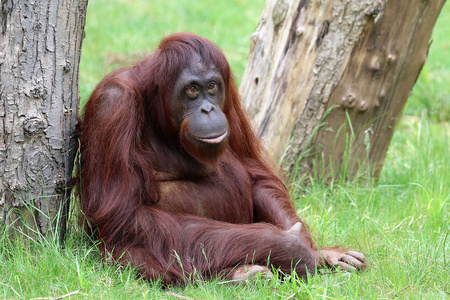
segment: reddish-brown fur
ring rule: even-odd
[[[300,232],[287,231],[296,223],[300,222],[286,189],[280,179],[270,168],[265,150],[253,132],[242,108],[229,66],[222,52],[210,41],[192,34],[175,34],[163,40],[159,48],[145,59],[132,67],[115,71],[104,78],[95,89],[85,107],[81,131],[81,171],[82,211],[90,222],[103,251],[111,253],[116,260],[138,266],[146,278],[153,279],[162,278],[163,283],[182,283],[198,275],[207,278],[229,274],[235,266],[246,264],[271,265],[287,273],[294,269],[301,275],[325,264],[304,224]],[[183,134],[171,122],[168,98],[181,70],[189,66],[194,55],[200,56],[206,64],[214,64],[222,75],[226,88],[226,104],[223,110],[227,118],[230,130],[227,147],[217,160],[206,159],[201,151],[181,146],[180,138]]]

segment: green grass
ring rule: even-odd
[[[218,282],[199,282],[182,289],[163,289],[157,284],[137,279],[133,270],[122,268],[102,260],[96,247],[83,236],[75,225],[70,228],[65,246],[61,246],[50,237],[33,240],[10,240],[3,229],[0,233],[0,298],[48,299],[72,294],[71,299],[177,299],[174,295],[203,299],[376,299],[384,298],[415,299],[448,299],[450,295],[450,116],[449,108],[450,87],[447,83],[450,74],[450,43],[450,5],[446,4],[434,33],[434,40],[427,63],[410,99],[391,143],[381,176],[375,187],[350,183],[337,183],[326,185],[316,182],[305,188],[294,181],[292,190],[298,210],[310,226],[317,241],[322,245],[342,245],[361,250],[367,255],[370,265],[365,272],[355,274],[341,273],[325,274],[313,277],[307,282],[294,279],[285,282],[257,280],[245,286],[235,286]],[[94,0],[89,3],[87,33],[83,50],[80,87],[84,101],[99,79],[113,68],[139,56],[144,51],[153,50],[164,34],[177,31],[193,31],[214,40],[225,50],[238,79],[242,76],[249,47],[249,37],[257,23],[264,4],[263,0],[241,1],[156,1]]]
[[[448,84],[450,77],[450,57],[449,53],[450,45],[450,41],[448,37],[450,36],[450,8],[447,3],[443,9],[436,25],[436,28],[433,33],[433,38],[429,54],[428,59],[413,90],[413,92],[406,107],[406,114],[411,114],[420,115],[424,110],[430,118],[435,121],[450,121],[450,85]]]

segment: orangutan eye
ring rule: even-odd
[[[207,89],[208,87],[208,93],[213,94],[217,91],[217,86],[216,82],[212,81],[214,82],[211,82],[209,83]]]
[[[192,99],[194,99],[198,96],[199,92],[199,89],[197,85],[191,85],[187,88],[186,92],[187,96]]]
[[[216,90],[217,86],[215,82],[210,82],[208,86],[208,90]]]

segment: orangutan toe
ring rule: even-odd
[[[231,280],[235,283],[244,283],[253,278],[254,278],[260,274],[261,278],[268,279],[269,279],[273,278],[273,274],[268,267],[263,266],[259,265],[244,265],[238,267],[234,269],[232,274],[231,276]]]

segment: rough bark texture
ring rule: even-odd
[[[241,93],[243,100],[271,151],[277,159],[282,159],[286,169],[291,171],[300,164],[306,172],[315,172],[324,177],[339,175],[354,178],[362,175],[364,171],[371,170],[371,175],[378,177],[393,132],[409,94],[426,59],[430,39],[433,27],[445,0],[363,0],[359,1],[339,0],[330,1],[288,0],[268,0],[258,27],[253,35],[248,65],[241,84]]]
[[[42,1],[24,0],[1,0],[0,43],[0,98],[2,102],[0,110],[0,217],[4,224],[10,224],[20,217],[28,222],[32,229],[45,234],[50,229],[55,217],[63,215],[68,203],[67,187],[72,175],[75,139],[73,133],[77,120],[79,99],[78,84],[78,69],[84,30],[87,0],[46,0]]]

